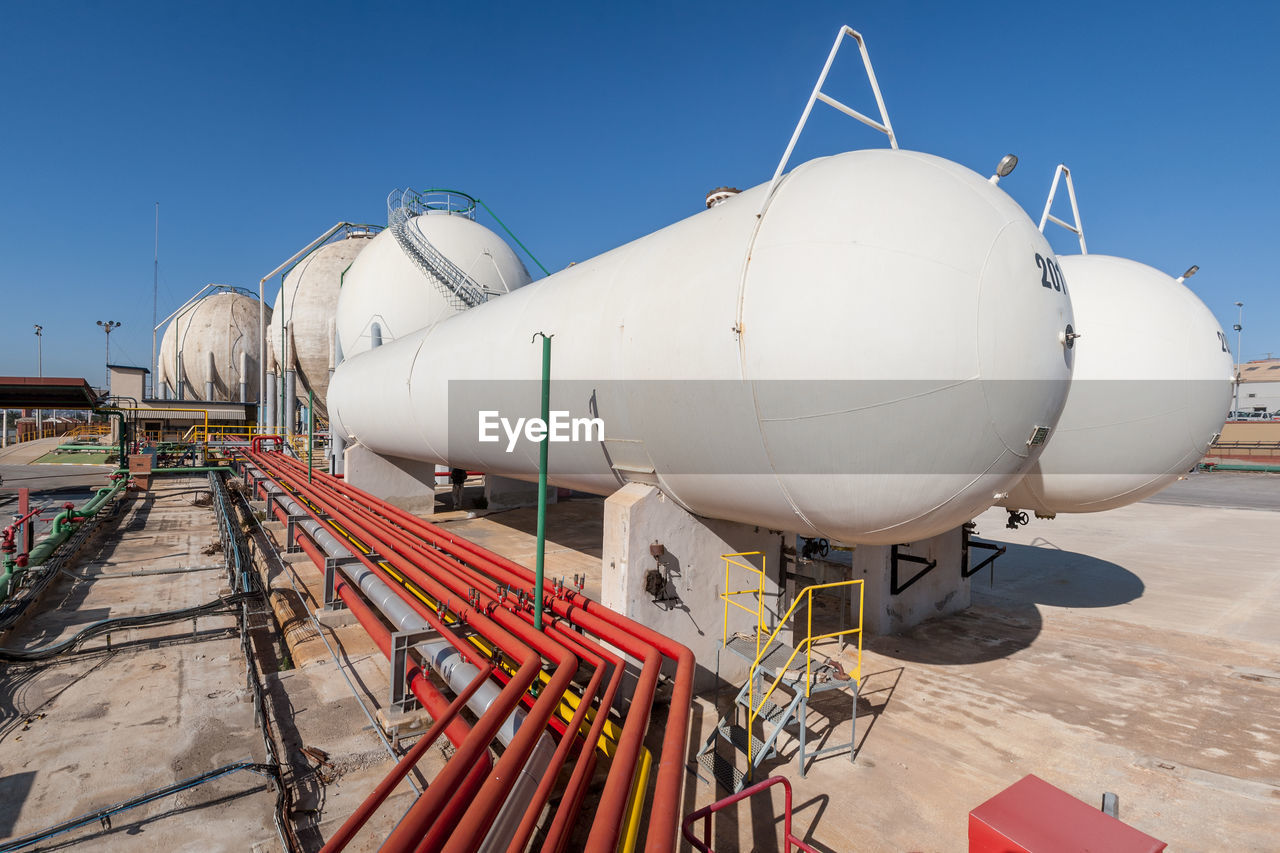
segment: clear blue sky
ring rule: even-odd
[[[1190,283],[1229,331],[1237,299],[1245,301],[1244,357],[1280,351],[1280,308],[1275,257],[1280,20],[1275,4],[1131,3],[685,3],[581,4],[389,3],[35,3],[10,0],[2,6],[0,166],[0,288],[0,374],[35,373],[34,322],[44,325],[44,373],[102,380],[103,336],[95,320],[124,321],[112,338],[112,360],[146,365],[150,359],[154,203],[160,202],[160,316],[210,281],[247,287],[337,220],[385,222],[385,194],[394,187],[450,186],[483,197],[553,271],[698,212],[706,190],[719,185],[751,186],[769,179],[840,23],[864,32],[901,145],[950,158],[987,175],[1006,151],[1019,154],[1020,168],[1002,184],[1037,220],[1054,166],[1062,160],[1074,169],[1090,251],[1132,257],[1176,275],[1195,262],[1202,270]],[[884,144],[883,137],[819,105],[795,159]],[[845,50],[828,89],[866,111],[874,108],[854,50]],[[1061,231],[1052,240],[1062,253],[1076,248]]]

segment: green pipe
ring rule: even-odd
[[[1261,472],[1280,473],[1280,465],[1276,465],[1256,463],[1251,464],[1243,463],[1209,463],[1204,466],[1207,470],[1216,471],[1253,472]]]
[[[539,631],[543,630],[542,619],[544,579],[545,535],[547,499],[547,478],[549,439],[549,433],[544,431],[539,448],[538,508],[537,519],[536,558],[534,604],[534,628]],[[541,417],[545,431],[549,425],[551,345],[551,336],[539,331],[534,337],[543,336],[542,356]]]
[[[145,473],[152,475],[184,474],[215,473],[220,473],[236,474],[235,470],[228,466],[202,466],[200,467],[188,467],[154,468]],[[115,473],[128,475],[130,472],[126,469],[118,469]]]
[[[119,428],[119,445],[118,449],[119,457],[119,464],[124,465],[127,458],[127,434],[125,416],[123,411],[111,408],[99,408],[92,411],[109,416],[119,417],[120,421]]]
[[[476,200],[503,229],[525,252],[546,275],[550,275],[549,271],[542,264],[531,252],[497,216],[483,201],[477,198]]]
[[[465,197],[480,205],[508,235],[547,276],[551,274],[546,268],[492,210],[486,203],[481,200],[461,191],[444,188],[432,188],[422,192],[422,194],[436,192],[449,193]]]
[[[49,557],[70,535],[77,523],[96,514],[106,502],[126,486],[127,479],[121,478],[111,485],[99,487],[93,496],[80,507],[62,511],[54,518],[51,532],[34,546],[28,556],[27,567],[41,566]],[[7,599],[15,580],[25,569],[17,566],[11,555],[6,555],[0,577],[0,601]]]

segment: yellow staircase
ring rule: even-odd
[[[747,679],[737,694],[733,709],[721,718],[697,755],[698,764],[724,787],[735,794],[752,781],[754,772],[764,761],[777,756],[777,739],[786,728],[795,726],[794,737],[798,739],[797,761],[801,776],[806,775],[808,760],[831,752],[848,750],[850,763],[856,756],[856,712],[861,673],[864,583],[861,579],[804,586],[772,631],[765,624],[766,557],[761,551],[721,555],[725,562],[724,613],[721,650],[739,656],[749,663]],[[808,702],[814,694],[843,689],[851,693],[850,741],[808,751]],[[834,591],[858,594],[857,625],[814,634],[814,594]],[[838,661],[821,655],[815,667],[815,645],[820,642],[856,636],[857,657],[852,672],[846,672]],[[754,631],[730,635],[728,629],[730,605],[754,615]],[[751,573],[755,584],[738,590],[730,587],[731,571]],[[725,744],[746,757],[746,772],[741,771],[719,749]],[[792,628],[794,645],[781,640],[786,628]],[[753,608],[737,600],[746,596],[754,597]],[[759,557],[760,569],[747,559]]]

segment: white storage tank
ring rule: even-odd
[[[260,344],[258,299],[247,291],[229,287],[205,297],[191,305],[168,324],[161,341],[158,365],[158,388],[166,388],[169,397],[205,401],[240,402],[240,385],[245,381],[248,401],[258,400],[258,377]],[[210,382],[213,394],[209,396]]]
[[[377,453],[455,465],[528,480],[537,478],[537,444],[479,441],[480,411],[494,411],[509,419],[537,414],[541,348],[530,340],[537,331],[554,334],[552,409],[603,420],[605,440],[551,444],[550,480],[554,484],[607,495],[627,481],[651,482],[692,513],[849,542],[892,543],[919,540],[956,527],[987,508],[1025,472],[1056,424],[1066,397],[1074,352],[1064,344],[1073,313],[1063,287],[1042,287],[1042,269],[1054,259],[1048,243],[1016,203],[985,178],[950,161],[919,152],[869,150],[813,160],[784,176],[766,207],[765,185],[744,192],[690,218],[505,296],[343,362],[330,388],[330,411],[347,436]],[[365,317],[346,318],[343,301],[338,324],[363,322]]]
[[[339,301],[337,328],[344,359],[369,349],[375,336],[384,344],[427,326],[468,307],[441,277],[441,269],[431,254],[433,250],[445,259],[445,266],[459,271],[487,295],[504,294],[529,284],[531,276],[513,249],[496,233],[474,221],[475,201],[461,193],[418,193],[395,191],[389,205],[389,226],[372,240],[345,275]]]
[[[1221,429],[1231,405],[1233,366],[1225,335],[1206,305],[1182,283],[1147,265],[1119,257],[1089,254],[1058,257],[1067,279],[1080,338],[1071,388],[1059,425],[1036,464],[1000,505],[1043,515],[1110,510],[1153,495],[1195,466]]]
[[[316,412],[325,414],[330,365],[335,363],[333,350],[333,331],[340,290],[346,272],[363,249],[371,244],[375,231],[367,228],[349,228],[345,238],[322,246],[303,259],[288,273],[272,308],[273,322],[268,325],[268,339],[277,363],[283,363],[284,356],[281,340],[281,324],[293,323],[296,368],[300,382],[299,399],[306,402],[308,390],[315,392]]]

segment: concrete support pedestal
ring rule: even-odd
[[[503,510],[538,505],[538,487],[536,482],[529,482],[485,474],[484,495],[489,510]],[[556,504],[558,491],[557,486],[547,485],[548,504]]]
[[[699,663],[694,687],[700,690],[714,686],[717,651],[721,645],[724,612],[725,566],[722,554],[761,551],[768,557],[764,601],[766,626],[774,626],[777,616],[784,535],[753,526],[702,518],[688,513],[655,487],[632,482],[606,499],[602,556],[602,604],[690,647]],[[720,678],[739,685],[746,676],[747,663],[727,651],[720,656]],[[754,615],[730,606],[728,624],[729,634],[754,631]],[[757,575],[735,568],[728,577],[731,590],[758,587]],[[742,605],[755,609],[755,596],[745,595],[735,597]],[[649,547],[661,543],[663,555],[655,559]],[[740,558],[760,568],[761,557]],[[647,588],[645,576],[656,569],[659,574],[650,576]]]
[[[348,483],[409,512],[421,515],[433,514],[435,502],[434,464],[377,454],[360,445],[354,445],[346,449],[344,457],[345,478]]]
[[[898,587],[902,586],[925,568],[925,564],[901,559],[904,554],[937,562],[936,566],[897,594],[893,593],[892,546],[858,545],[853,552],[853,579],[865,579],[865,632],[870,636],[898,633],[928,619],[966,609],[970,603],[970,580],[961,577],[962,531],[958,528],[926,540],[897,547],[900,557],[897,572]]]

